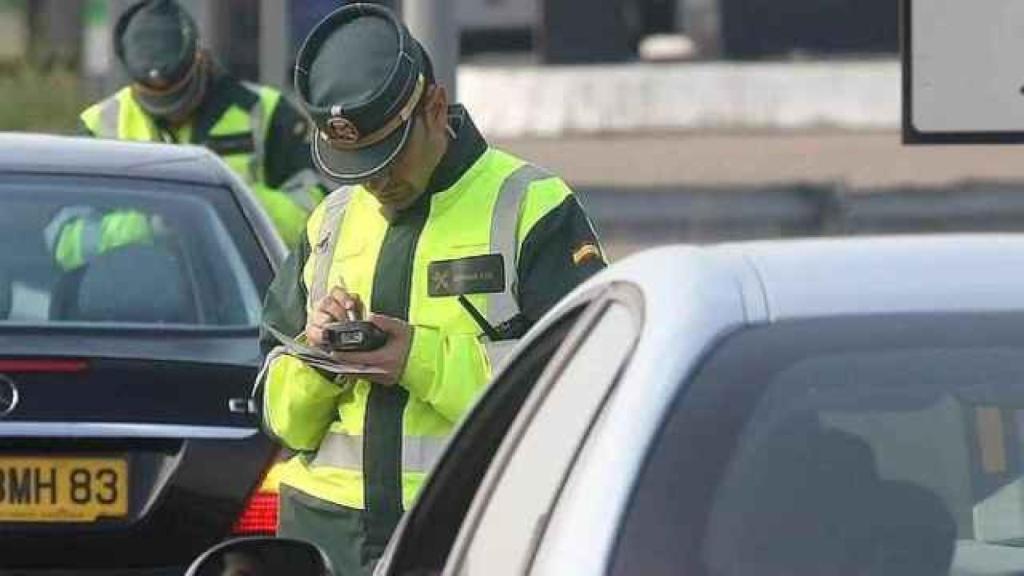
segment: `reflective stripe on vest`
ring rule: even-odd
[[[257,98],[256,102],[250,110],[250,128],[253,141],[254,149],[249,161],[250,182],[255,183],[263,181],[262,169],[265,156],[264,110],[262,98]]]
[[[492,215],[490,252],[502,255],[505,275],[505,291],[489,295],[487,318],[492,326],[497,326],[520,313],[517,297],[518,283],[517,262],[518,242],[517,233],[522,201],[532,183],[552,177],[548,172],[526,163],[511,173],[503,182]],[[313,283],[310,287],[310,302],[317,303],[327,294],[328,274],[340,232],[339,227],[343,213],[354,191],[354,187],[344,187],[331,194],[328,198],[317,244],[314,248],[315,255]]]
[[[340,226],[343,215],[354,191],[354,187],[346,186],[335,191],[326,198],[325,213],[320,228],[319,239],[313,249],[314,259],[314,272],[312,284],[309,288],[309,299],[314,306],[326,296],[329,270],[333,261],[333,255],[337,246],[337,239],[340,235]]]
[[[324,438],[310,466],[317,467],[330,467],[353,470],[362,470],[364,437],[333,432],[329,432]],[[449,437],[416,437],[404,436],[402,442],[402,472],[423,473],[429,472],[444,451]]]
[[[307,212],[310,213],[315,209],[320,200],[320,196],[318,192],[318,186],[320,182],[315,173],[310,169],[304,169],[293,174],[290,178],[280,185],[279,189]]]
[[[518,244],[517,233],[521,211],[522,201],[532,183],[552,177],[548,172],[529,164],[525,164],[510,174],[502,184],[492,216],[490,251],[503,257],[506,287],[503,292],[491,294],[488,298],[487,319],[490,324],[495,327],[515,317],[520,311],[517,299],[518,288],[517,261]]]
[[[84,263],[99,254],[102,238],[102,230],[103,216],[97,213],[92,212],[82,220],[82,228],[80,242],[81,258]]]
[[[119,123],[121,104],[118,96],[115,95],[102,103],[100,107],[99,122],[98,128],[100,133],[96,136],[112,139],[116,139],[120,137],[119,130]]]

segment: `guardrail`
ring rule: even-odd
[[[577,190],[613,258],[647,246],[668,243],[703,243],[736,240],[813,236],[879,234],[1024,231],[1024,183],[970,181],[948,186],[925,188],[853,189],[837,184],[791,184],[757,188],[729,187],[698,187],[633,189],[586,187]]]
[[[462,65],[458,72],[458,99],[472,112],[475,124],[490,138],[603,134],[733,129],[752,130],[793,130],[827,128],[850,130],[896,130],[900,125],[900,61],[890,58],[835,61],[731,63],[727,62],[639,63],[580,66],[493,65]]]

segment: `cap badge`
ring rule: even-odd
[[[354,144],[360,140],[360,134],[358,129],[349,119],[339,116],[335,116],[327,120],[326,127],[326,133],[330,139],[345,144]]]
[[[167,79],[165,79],[163,74],[159,73],[161,72],[155,68],[146,73],[146,79],[150,85],[158,88],[162,88],[167,86]]]

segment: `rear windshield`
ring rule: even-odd
[[[817,574],[838,562],[890,568],[901,564],[908,574],[989,574],[993,565],[1012,565],[1014,575],[1024,569],[1024,558],[1019,547],[1024,538],[1024,480],[1020,457],[1024,448],[1021,350],[1011,348],[976,348],[967,350],[935,349],[837,353],[803,360],[776,375],[748,425],[712,509],[706,551],[709,564],[725,574],[759,573],[765,565],[779,566],[780,574]]]
[[[930,575],[970,576],[1024,574],[1024,347],[1019,314],[923,318],[907,317],[803,321],[750,329],[730,339],[709,360],[676,405],[638,483],[613,574],[685,574],[713,576]]]
[[[150,181],[83,178],[38,179],[0,180],[0,324],[46,325],[68,323],[111,325],[256,326],[259,312],[259,291],[253,277],[252,253],[256,242],[225,189]],[[249,253],[249,263],[241,254]]]

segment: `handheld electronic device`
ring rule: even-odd
[[[327,347],[333,351],[347,352],[360,351],[371,351],[383,347],[387,341],[387,333],[371,322],[359,319],[355,311],[349,310],[347,319],[343,321],[330,323],[324,326],[324,335]]]

